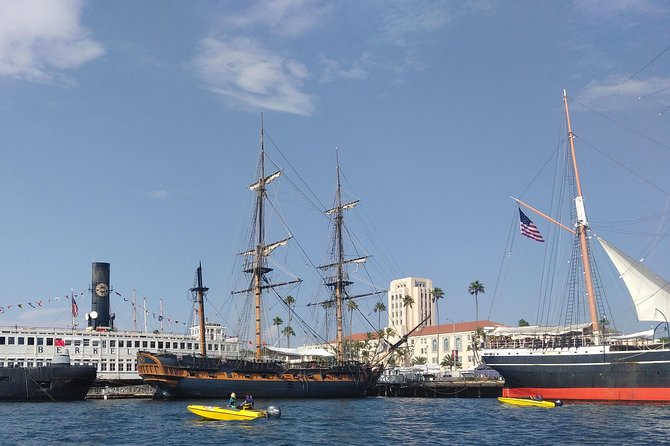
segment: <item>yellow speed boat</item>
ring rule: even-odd
[[[498,401],[503,403],[517,406],[534,407],[552,408],[558,406],[557,402],[537,399],[525,398],[498,397]]]
[[[273,406],[269,406],[267,410],[247,409],[239,409],[231,407],[225,407],[201,405],[187,405],[187,410],[203,418],[211,420],[240,421],[248,421],[260,418],[274,417],[279,418],[282,411],[277,407]]]

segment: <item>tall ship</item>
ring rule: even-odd
[[[84,370],[83,376],[92,377],[93,386],[118,386],[143,384],[137,369],[137,352],[143,349],[158,349],[180,354],[195,353],[201,350],[201,332],[205,337],[204,348],[210,357],[237,357],[240,343],[236,337],[227,336],[223,327],[217,323],[206,322],[202,330],[199,323],[189,327],[183,332],[160,330],[134,330],[120,329],[115,326],[115,317],[111,310],[110,263],[92,262],[92,272],[90,310],[85,312],[86,326],[80,329],[75,322],[69,327],[0,326],[0,390],[3,383],[27,381],[19,377],[20,370],[39,370],[40,379],[32,379],[33,374],[24,374],[28,381],[39,381],[41,387],[48,386],[46,377],[51,365],[70,363],[69,371]],[[78,315],[78,305],[75,313],[73,304],[73,322]],[[1,378],[10,375],[14,377],[11,381]],[[0,391],[1,400],[5,393]]]
[[[604,289],[594,259],[590,241],[597,238],[591,233],[584,203],[566,92],[563,97],[567,131],[567,159],[573,195],[571,216],[575,219],[573,227],[565,226],[517,199],[519,204],[556,223],[564,230],[573,234],[572,277],[568,282],[566,304],[561,325],[543,326],[498,327],[487,332],[485,348],[481,355],[484,362],[501,374],[505,378],[504,397],[530,397],[539,395],[546,399],[570,401],[629,402],[670,402],[670,350],[667,337],[655,335],[655,329],[624,335],[610,328],[611,317],[605,312],[608,306],[604,298]],[[651,321],[668,329],[666,316],[670,314],[670,284],[602,238],[597,239],[620,275],[633,301],[638,321]],[[519,207],[522,233],[538,241],[543,241],[536,227]],[[584,294],[589,321],[579,322],[576,315]]]
[[[357,360],[346,344],[344,329],[346,304],[364,295],[350,295],[351,280],[346,267],[366,262],[367,256],[346,257],[344,242],[344,213],[355,206],[357,201],[343,202],[341,193],[339,161],[337,165],[337,188],[334,206],[323,212],[329,219],[334,232],[330,263],[316,268],[328,291],[328,297],[314,306],[321,310],[334,310],[336,339],[331,341],[323,338],[313,344],[294,349],[273,347],[266,339],[269,334],[262,321],[270,297],[277,298],[292,312],[288,297],[281,297],[276,290],[302,280],[295,278],[274,284],[270,277],[270,253],[290,242],[291,235],[279,241],[266,242],[266,211],[277,207],[268,198],[268,185],[283,174],[280,170],[267,175],[263,125],[261,125],[259,158],[256,181],[248,187],[255,195],[249,248],[239,254],[243,258],[242,269],[247,278],[247,288],[231,293],[247,295],[252,312],[250,326],[254,331],[247,357],[241,354],[238,359],[212,357],[203,349],[196,355],[182,355],[157,351],[142,351],[138,353],[138,370],[144,381],[156,389],[156,396],[183,398],[227,398],[231,393],[250,394],[258,398],[346,398],[363,397],[383,371],[383,359],[395,346],[389,346],[387,351],[366,362]],[[208,290],[202,283],[202,268],[198,267],[196,284],[192,290],[201,306],[199,314],[204,316],[203,299]],[[301,317],[296,313],[290,313],[296,320]]]

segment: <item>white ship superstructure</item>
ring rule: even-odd
[[[200,350],[200,341],[199,326],[190,328],[190,334],[95,330],[76,330],[61,328],[0,327],[0,366],[22,366],[29,367],[46,365],[56,356],[63,353],[69,353],[72,364],[86,364],[95,365],[98,371],[96,380],[131,384],[142,382],[137,372],[137,350],[156,350],[182,354],[197,354]],[[239,344],[237,337],[226,337],[222,325],[207,323],[205,333],[207,357],[238,358]]]

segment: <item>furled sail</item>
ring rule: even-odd
[[[639,321],[663,321],[666,317],[670,317],[670,282],[660,277],[650,270],[601,238],[598,240],[618,271],[634,301]]]

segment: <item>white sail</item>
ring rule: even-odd
[[[660,277],[650,270],[601,238],[598,240],[618,271],[626,286],[633,300],[639,321],[662,321],[670,315],[670,282]]]

